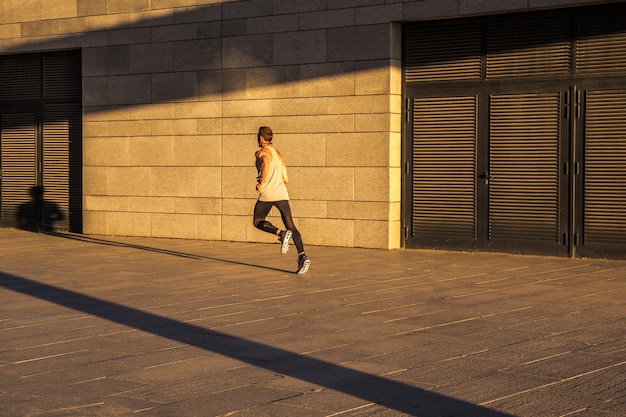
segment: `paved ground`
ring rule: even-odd
[[[296,253],[280,256],[278,245],[72,235],[54,236],[0,228],[0,416],[173,416],[256,416],[372,416],[467,417],[553,416],[602,417],[626,416],[626,261],[616,261],[419,250],[393,251],[316,247],[307,250],[314,263],[306,276],[294,275]]]

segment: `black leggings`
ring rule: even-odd
[[[292,239],[299,253],[305,252],[301,236],[293,221],[290,206],[288,200],[280,200],[282,201],[271,202],[257,201],[254,210],[254,218],[253,223],[255,227],[265,232],[276,235],[279,229],[272,225],[269,221],[265,220],[269,213],[272,207],[276,207],[279,211],[283,222],[286,228],[287,229],[292,231]]]

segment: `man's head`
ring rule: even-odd
[[[259,145],[260,147],[261,145],[261,139],[270,144],[272,143],[273,134],[272,130],[268,127],[267,126],[263,126],[259,128],[259,129],[257,137]]]

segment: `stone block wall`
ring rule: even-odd
[[[3,0],[0,4],[0,54],[70,49],[82,49],[84,183],[83,187],[84,233],[259,242],[276,240],[252,227],[252,210],[256,200],[254,156],[258,126],[270,125],[275,133],[275,146],[284,154],[289,170],[293,214],[307,244],[387,248],[401,247],[402,117],[401,22],[599,2],[551,0],[385,0]],[[271,221],[281,222],[273,212]]]

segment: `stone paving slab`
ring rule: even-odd
[[[0,417],[122,416],[129,417],[291,416],[548,417],[626,417],[626,260],[583,259],[427,250],[390,251],[348,248],[308,247],[313,263],[308,275],[295,275],[296,253],[280,256],[278,245],[147,238],[39,234],[0,228]]]

